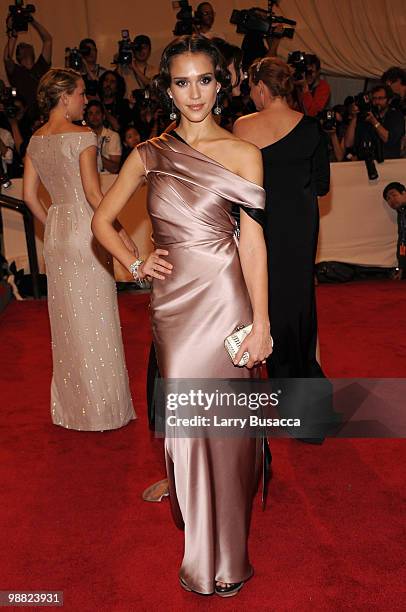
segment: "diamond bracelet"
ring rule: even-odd
[[[141,279],[139,275],[139,269],[142,264],[144,260],[140,258],[136,260],[129,266],[129,271],[130,271],[134,279],[137,284],[142,287],[145,283],[144,279]]]

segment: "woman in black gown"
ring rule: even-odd
[[[275,347],[268,361],[268,370],[270,378],[320,378],[324,376],[316,357],[317,331],[317,322],[314,283],[314,268],[318,236],[319,218],[317,196],[328,193],[330,176],[327,144],[316,119],[305,116],[289,107],[287,98],[294,88],[289,66],[277,58],[269,57],[254,62],[250,69],[251,96],[259,112],[241,118],[234,124],[234,133],[261,148],[264,165],[264,187],[266,191],[265,232],[268,248],[270,316]],[[294,393],[295,413],[309,413],[309,385],[302,385],[296,380],[290,384],[289,391]],[[330,399],[323,403],[323,421],[330,410]],[[330,397],[323,383],[318,389],[323,395]]]

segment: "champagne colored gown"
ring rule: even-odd
[[[148,210],[151,217],[155,246],[169,251],[168,259],[174,266],[172,274],[164,281],[154,280],[151,301],[153,336],[159,370],[162,377],[167,379],[186,378],[246,378],[252,375],[248,369],[234,367],[224,348],[224,339],[239,323],[252,321],[252,309],[243,276],[234,235],[235,223],[231,214],[232,205],[236,204],[253,213],[264,210],[264,189],[240,177],[185,143],[174,131],[150,140],[138,146],[148,183]],[[172,509],[176,523],[185,530],[185,549],[180,575],[193,590],[207,594],[214,592],[215,581],[234,583],[248,579],[253,571],[248,558],[247,543],[252,502],[255,492],[261,455],[261,441],[254,438],[168,438],[164,441]]]
[[[70,429],[99,431],[119,428],[135,418],[130,392],[121,334],[116,291],[111,257],[96,241],[91,232],[92,209],[86,200],[80,176],[79,157],[82,151],[97,144],[96,135],[90,131],[47,135],[34,135],[31,139],[27,152],[51,198],[45,230],[44,249],[48,287],[48,306],[52,339],[53,373],[51,388],[51,413],[53,423]]]

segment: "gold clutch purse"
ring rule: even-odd
[[[224,344],[225,348],[229,355],[232,361],[233,361],[240,348],[243,341],[247,335],[251,332],[252,328],[252,324],[247,325],[241,325],[235,328],[235,330],[230,335],[225,338]],[[244,366],[248,363],[249,359],[249,352],[244,352],[238,366]]]

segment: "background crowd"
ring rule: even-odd
[[[112,60],[112,68],[108,69],[98,63],[97,41],[89,38],[81,40],[76,50],[67,49],[66,65],[77,69],[85,79],[88,103],[85,120],[98,136],[98,167],[100,172],[117,173],[132,149],[140,142],[162,133],[171,122],[170,111],[160,100],[153,87],[153,79],[159,69],[150,63],[152,44],[149,36],[140,33],[131,41],[124,30],[119,51]],[[330,88],[328,83],[321,75],[322,68],[317,55],[301,54],[300,58],[290,61],[295,80],[295,89],[289,100],[291,107],[319,118],[329,143],[330,161],[346,161],[371,158],[379,160],[405,156],[406,71],[400,67],[391,67],[382,75],[381,82],[356,97],[347,97],[342,104],[329,108]],[[42,50],[36,59],[32,45],[18,42],[18,34],[9,16],[6,43],[3,56],[9,87],[0,81],[0,152],[2,160],[2,169],[10,178],[22,176],[24,154],[31,136],[43,121],[36,103],[36,91],[40,78],[52,65],[52,35],[34,18],[28,25],[36,30],[42,41]],[[231,131],[235,120],[241,116],[254,112],[255,108],[249,96],[249,85],[245,74],[254,58],[277,55],[284,26],[277,26],[270,37],[256,35],[245,35],[241,48],[224,40],[224,34],[216,28],[214,7],[209,3],[203,1],[195,10],[199,25],[195,27],[197,33],[213,39],[226,59],[230,75],[229,87],[222,90],[219,102],[222,112],[217,119],[223,127]]]

